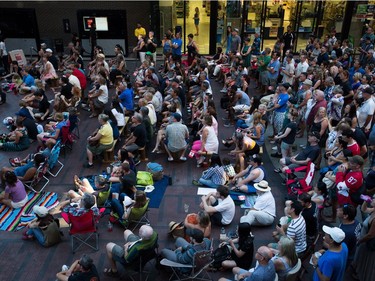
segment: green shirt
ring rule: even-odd
[[[139,257],[139,252],[143,250],[145,250],[152,249],[157,241],[158,236],[156,232],[154,231],[150,239],[148,240],[139,240],[134,243],[130,248],[128,251],[128,254],[124,257],[127,263],[129,264],[131,263]]]
[[[258,68],[259,72],[262,72],[267,70],[267,67],[271,60],[271,56],[263,56],[262,58],[262,55],[259,59],[259,62],[263,61],[264,63],[263,67],[260,63]]]

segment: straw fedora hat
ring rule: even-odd
[[[255,183],[254,185],[255,189],[256,189],[263,192],[271,191],[271,187],[270,189],[268,182],[264,180],[260,181],[259,183]]]

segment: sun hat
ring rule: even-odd
[[[323,226],[323,231],[329,235],[330,235],[333,240],[337,243],[341,243],[345,238],[345,234],[344,231],[337,227],[335,227]]]
[[[181,226],[182,226],[182,222],[180,223],[174,222],[176,221],[171,221],[169,224],[169,233],[171,233],[177,228]]]
[[[306,79],[302,84],[312,86],[313,84],[311,80],[310,79]]]
[[[39,217],[46,217],[48,214],[48,209],[46,207],[42,206],[34,206],[33,208],[33,212]]]
[[[267,181],[263,180],[258,183],[255,183],[254,185],[255,189],[256,189],[263,192],[271,191],[271,189]]]

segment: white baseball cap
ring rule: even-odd
[[[337,243],[341,243],[345,238],[345,234],[343,230],[337,227],[335,227],[323,226],[323,231],[329,235],[330,235],[333,240]]]

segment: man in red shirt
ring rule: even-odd
[[[350,169],[346,170],[344,165],[339,166],[338,171],[336,175],[336,180],[338,200],[338,204],[341,205],[346,204],[350,204],[355,205],[351,198],[352,195],[359,190],[359,189],[363,184],[363,176],[362,169],[364,162],[363,158],[358,155],[351,157],[349,157],[349,168]]]
[[[70,66],[70,67],[73,72],[72,73],[73,75],[77,77],[80,83],[82,92],[83,93],[86,88],[87,84],[87,82],[85,74],[80,70],[79,69],[79,63],[75,63]]]
[[[347,148],[347,149],[351,151],[353,156],[358,155],[360,155],[360,147],[353,137],[354,136],[354,132],[350,129],[346,129],[342,131],[342,140],[348,143]]]

